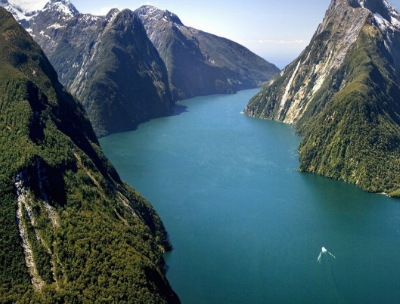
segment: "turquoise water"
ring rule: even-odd
[[[120,173],[121,177],[149,200],[163,219],[174,247],[173,251],[165,255],[168,267],[167,278],[184,303],[400,303],[400,200],[390,199],[380,195],[366,193],[352,185],[297,171],[299,165],[297,150],[300,140],[293,127],[282,123],[251,118],[239,114],[249,100],[258,90],[247,90],[234,95],[224,95],[196,98],[180,102],[175,116],[153,120],[140,126],[133,132],[117,134],[101,139],[101,145]]]

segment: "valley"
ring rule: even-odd
[[[219,95],[195,98],[178,103],[187,109],[179,115],[156,119],[141,125],[135,131],[116,134],[99,139],[104,151],[125,180],[151,201],[164,223],[174,247],[173,251],[164,255],[167,266],[167,278],[183,303],[255,303],[391,303],[399,301],[400,263],[398,256],[400,229],[400,207],[397,200],[380,195],[367,193],[353,185],[315,175],[298,172],[299,160],[297,151],[301,138],[295,135],[295,127],[275,121],[256,119],[239,114],[256,90],[249,90],[233,95]],[[322,246],[337,258],[322,252]]]
[[[295,60],[282,70],[237,42],[188,26],[173,12],[146,4],[134,9],[108,9],[104,15],[81,13],[70,0],[33,1],[29,0],[0,0],[0,220],[0,303],[307,303],[396,303],[400,301],[399,258],[400,211],[396,197],[400,197],[400,15],[387,0],[332,0],[310,42]],[[258,39],[259,44],[272,43],[272,39]],[[294,43],[282,38],[281,45]]]

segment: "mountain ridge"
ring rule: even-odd
[[[362,1],[332,0],[323,21],[319,26],[310,43],[297,59],[289,65],[249,102],[244,111],[245,115],[276,120],[296,125],[302,140],[299,148],[300,156],[300,171],[312,172],[329,177],[354,183],[369,192],[385,192],[392,196],[398,196],[400,187],[399,174],[400,148],[396,140],[400,140],[399,115],[399,95],[398,58],[397,46],[399,42],[397,23],[397,13],[386,0]],[[388,17],[384,28],[377,11]]]
[[[207,33],[184,25],[176,15],[166,10],[164,11],[150,5],[145,5],[135,10],[143,23],[147,33],[167,67],[171,91],[177,99],[183,99],[201,95],[228,93],[234,93],[239,90],[257,87],[279,71],[277,67],[251,52],[246,48],[230,40]]]
[[[223,38],[190,28],[185,27],[178,16],[168,11],[162,11],[150,6],[144,6],[132,13],[128,10],[112,9],[105,17],[79,13],[69,0],[51,0],[40,10],[29,9],[29,2],[24,8],[29,17],[18,14],[14,15],[44,50],[60,76],[60,81],[83,103],[98,136],[104,136],[111,133],[127,131],[150,119],[171,114],[174,101],[201,95],[234,93],[239,90],[257,87],[280,70],[276,67],[238,44]],[[144,21],[149,9],[157,26],[152,27]],[[149,33],[149,28],[157,29],[160,24],[166,29],[165,33]],[[171,45],[165,53],[158,43],[160,39]],[[6,5],[14,14],[19,1],[13,0],[15,5]],[[142,31],[143,25],[146,30],[146,38]],[[135,74],[131,79],[129,70]],[[138,24],[137,15],[143,24]],[[123,41],[116,36],[124,36]],[[147,53],[147,59],[142,55]],[[109,44],[115,45],[112,49]]]
[[[168,86],[167,72],[164,64],[145,33],[139,19],[129,10],[111,10],[107,16],[97,16],[79,13],[69,1],[59,1],[53,0],[47,4],[28,25],[27,30],[42,47],[59,74],[60,80],[75,96],[81,100],[87,111],[97,135],[104,136],[113,133],[131,130],[135,128],[141,123],[150,119],[168,115],[172,112],[173,102]]]

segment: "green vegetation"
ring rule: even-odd
[[[395,82],[396,77],[390,55],[384,45],[380,31],[375,26],[366,24],[363,29],[357,41],[352,47],[344,63],[333,78],[342,80],[345,78],[347,83],[342,89],[333,94],[331,98],[321,110],[307,113],[298,124],[300,133],[303,137],[300,149],[300,170],[313,172],[334,178],[357,184],[365,190],[372,192],[384,192],[397,197],[400,187],[400,105],[399,101],[400,91],[399,85]],[[318,104],[324,104],[322,99],[326,96],[320,95],[310,104],[310,108],[316,108]]]
[[[169,88],[166,68],[158,53],[148,38],[138,17],[132,12],[128,10],[123,10],[111,21],[98,22],[95,26],[85,28],[85,20],[78,20],[73,24],[69,24],[67,29],[63,31],[62,38],[54,37],[59,43],[56,49],[47,51],[50,60],[61,76],[61,80],[83,104],[95,131],[98,136],[104,136],[111,133],[132,130],[139,124],[150,119],[170,114],[174,105]],[[80,40],[87,40],[83,45]],[[74,63],[72,68],[70,62]]]
[[[102,152],[96,137],[82,107],[57,81],[57,76],[44,54],[25,31],[19,26],[8,12],[0,8],[0,102],[0,217],[0,303],[179,303],[179,299],[171,289],[165,277],[165,266],[161,253],[171,249],[163,224],[149,203],[130,187],[120,181],[118,174]],[[32,275],[26,264],[26,252],[21,245],[20,227],[16,220],[18,205],[16,180],[18,175],[21,179],[22,187],[27,192],[23,196],[21,225],[25,230],[25,238],[29,243],[37,273]],[[44,283],[40,286],[32,284],[33,277]]]
[[[314,173],[356,184],[366,191],[373,192],[384,192],[391,196],[400,196],[400,89],[392,57],[385,46],[381,31],[374,25],[373,16],[369,15],[355,43],[353,43],[339,69],[330,73],[316,93],[305,98],[298,107],[301,111],[300,119],[295,122],[302,139],[300,146],[300,170]],[[327,49],[328,43],[342,31],[335,29],[336,24],[332,21],[324,31],[315,36],[310,44],[300,57],[285,70],[284,76],[277,75],[261,92],[250,101],[246,109],[248,115],[275,119],[288,81],[299,61],[307,61],[299,70],[291,86],[288,100],[279,119],[284,119],[290,104],[294,102],[295,93],[302,89],[309,93],[315,85],[314,66],[330,54],[332,49]],[[305,75],[314,75],[306,80]]]

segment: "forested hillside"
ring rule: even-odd
[[[58,82],[56,73],[40,48],[8,12],[0,7],[0,224],[0,303],[179,303],[179,299],[171,289],[165,277],[165,269],[162,253],[171,249],[163,224],[151,205],[134,190],[122,182],[117,172],[102,152],[94,132],[82,106]]]

